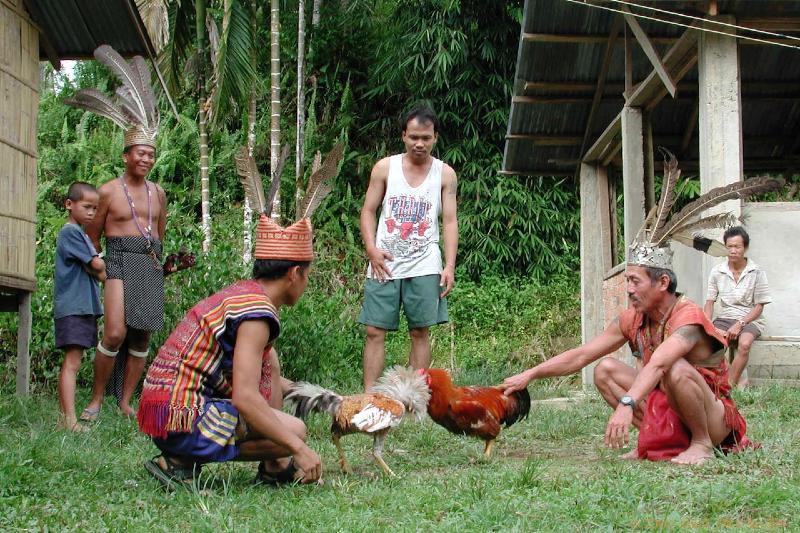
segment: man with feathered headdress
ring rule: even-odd
[[[137,56],[129,63],[107,44],[95,49],[95,58],[106,66],[121,81],[113,98],[96,89],[80,89],[66,104],[99,114],[124,129],[124,147],[122,157],[126,168],[123,174],[99,187],[100,201],[96,217],[86,232],[100,251],[100,236],[105,235],[107,276],[104,288],[105,317],[103,339],[97,344],[92,399],[79,418],[93,422],[99,414],[105,389],[121,346],[127,338],[129,356],[124,365],[124,378],[119,404],[122,414],[132,415],[131,398],[144,370],[151,333],[164,327],[164,274],[193,264],[193,256],[186,255],[180,267],[162,266],[161,260],[167,209],[166,195],[162,187],[145,178],[154,164],[159,118],[156,102],[151,86],[150,71],[142,57]]]
[[[331,188],[324,181],[334,175],[338,159],[329,157],[322,169],[312,175],[308,191],[298,212],[300,220],[284,229],[269,218],[272,199],[265,197],[252,156],[240,155],[235,159],[252,205],[262,213],[257,228],[252,279],[238,281],[194,305],[163,344],[147,373],[137,414],[140,431],[150,436],[162,454],[145,463],[147,471],[167,487],[190,485],[203,464],[236,460],[259,462],[257,483],[276,484],[298,481],[310,483],[320,479],[322,468],[319,456],[305,444],[306,429],[302,420],[282,412],[283,393],[292,383],[282,377],[278,354],[271,346],[281,332],[280,307],[294,305],[305,291],[313,256],[311,214]]]
[[[711,190],[670,218],[670,211],[675,199],[674,190],[679,174],[676,160],[669,154],[660,201],[653,209],[629,249],[625,274],[630,306],[598,336],[582,346],[562,353],[537,366],[506,379],[501,386],[507,394],[525,387],[533,379],[571,374],[628,343],[638,362],[636,370],[613,358],[604,358],[594,369],[594,382],[604,399],[614,410],[605,432],[605,445],[617,449],[628,445],[630,424],[640,428],[637,448],[622,457],[670,461],[681,464],[699,464],[714,456],[715,449],[734,451],[754,445],[745,436],[746,424],[731,398],[727,364],[724,355],[725,340],[697,305],[676,291],[677,279],[672,269],[671,241],[677,241],[713,255],[725,254],[724,245],[695,233],[702,230],[730,225],[734,217],[727,213],[696,219],[702,212],[724,201],[776,189],[783,183],[769,178],[756,178]]]

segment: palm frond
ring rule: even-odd
[[[156,54],[159,54],[169,40],[169,33],[170,29],[169,20],[169,9],[167,0],[136,0],[136,4],[143,22],[155,48]]]
[[[211,93],[211,122],[216,126],[226,117],[234,104],[247,102],[256,76],[255,69],[251,59],[251,51],[255,44],[251,28],[251,11],[242,0],[226,0],[219,47],[214,68],[217,77]]]

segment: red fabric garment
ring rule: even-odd
[[[639,431],[638,452],[640,458],[652,460],[668,460],[688,448],[691,436],[675,410],[669,405],[668,398],[658,385],[647,397],[644,415]],[[735,452],[748,447],[758,447],[746,437],[746,423],[730,395],[731,388],[728,376],[727,362],[723,358],[717,368],[695,367],[717,398],[723,402],[725,410],[725,425],[731,429],[731,433],[720,446],[724,452]],[[727,342],[708,319],[700,308],[684,296],[680,296],[664,326],[664,339],[680,327],[688,325],[700,325],[708,335],[714,338],[723,346],[727,346]],[[643,341],[647,334],[645,316],[631,307],[620,315],[620,329],[628,340],[633,350],[641,353],[644,365],[648,364],[657,346],[652,346]]]

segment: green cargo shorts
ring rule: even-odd
[[[401,303],[410,328],[422,328],[447,322],[448,318],[446,298],[439,298],[442,289],[439,285],[441,277],[437,274],[380,282],[373,279],[366,279],[364,301],[358,321],[362,324],[393,331],[399,328],[399,312]]]

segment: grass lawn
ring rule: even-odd
[[[0,531],[609,531],[735,531],[800,529],[800,454],[798,414],[800,410],[800,389],[764,387],[736,394],[750,427],[749,436],[763,444],[763,449],[715,459],[699,467],[682,467],[669,464],[621,461],[601,444],[608,412],[597,397],[563,408],[535,406],[529,419],[504,432],[490,461],[481,458],[482,442],[452,435],[427,420],[418,424],[409,423],[389,435],[384,456],[399,477],[383,478],[369,455],[371,439],[361,435],[345,436],[343,443],[356,473],[351,476],[340,474],[327,432],[329,421],[320,414],[309,421],[312,447],[321,453],[326,468],[323,486],[296,486],[279,489],[251,485],[256,465],[240,463],[207,466],[194,489],[167,493],[144,470],[142,463],[157,453],[155,447],[107,404],[92,433],[75,435],[55,430],[57,399],[42,396],[23,401],[0,395]]]

